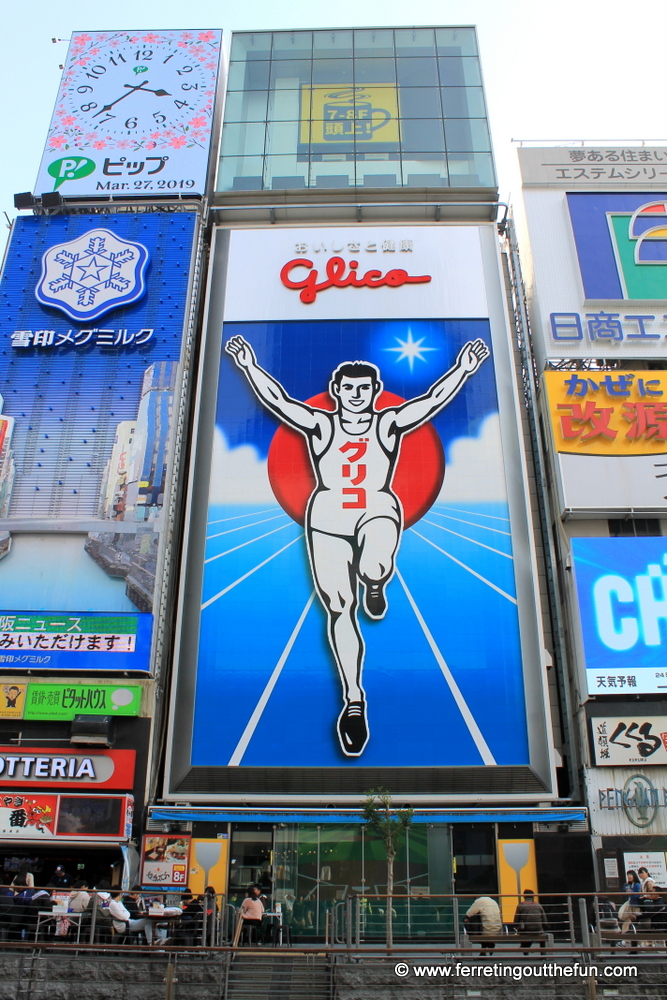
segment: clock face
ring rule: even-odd
[[[64,97],[65,106],[87,131],[94,131],[101,136],[113,135],[133,138],[167,130],[175,124],[187,122],[204,109],[210,98],[207,75],[200,61],[193,58],[171,38],[161,43],[99,46],[93,56],[75,70]]]
[[[96,196],[102,193],[128,197],[205,191],[222,32],[213,30],[73,33],[36,186],[36,194],[58,190],[66,197]]]

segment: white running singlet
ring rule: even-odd
[[[388,517],[400,527],[402,523],[402,511],[399,501],[390,488],[399,449],[392,456],[382,447],[378,435],[378,413],[373,414],[368,430],[361,434],[348,434],[343,428],[338,413],[332,413],[333,434],[327,449],[319,456],[309,450],[317,481],[317,486],[308,504],[306,523],[310,528],[333,535],[354,537],[362,525],[376,517]]]

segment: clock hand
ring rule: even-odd
[[[124,86],[128,89],[128,93],[123,94],[113,102],[106,105],[92,117],[96,117],[108,111],[116,104],[130,95],[130,93],[144,89],[148,81],[144,81],[142,84],[137,86],[125,84]]]
[[[162,89],[154,90],[148,88],[144,88],[144,92],[150,92],[159,97],[166,96],[171,96],[170,93]],[[140,89],[139,87],[134,89]],[[129,86],[128,84],[124,86]]]

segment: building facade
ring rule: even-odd
[[[560,550],[554,540],[545,449],[534,404],[537,391],[514,227],[498,197],[475,28],[462,26],[235,33],[225,89],[216,85],[219,32],[74,35],[36,191],[18,203],[35,214],[18,222],[2,280],[11,355],[0,374],[3,409],[0,562],[6,746],[0,750],[8,785],[0,844],[6,872],[60,859],[81,867],[82,781],[113,789],[97,825],[111,854],[90,860],[90,875],[124,855],[124,879],[175,891],[213,886],[234,903],[252,882],[288,910],[299,937],[321,939],[336,906],[352,894],[363,899],[366,934],[379,934],[386,882],[384,847],[361,819],[368,791],[382,787],[415,813],[396,860],[397,935],[450,933],[452,894],[502,893],[510,901],[527,887],[544,895],[593,888],[591,841],[583,785],[580,713],[566,676],[573,653],[562,640]],[[141,101],[132,82],[122,123],[107,104],[127,67],[156,81]],[[64,837],[69,855],[41,849],[46,832]],[[39,589],[29,586],[37,557],[45,566]],[[18,814],[24,853],[15,849]],[[64,752],[72,740],[86,756]]]
[[[545,448],[550,469],[552,527],[565,638],[564,655],[570,666],[569,696],[589,811],[597,888],[614,892],[625,884],[627,870],[647,867],[657,885],[665,885],[664,791],[662,785],[665,613],[664,571],[666,499],[663,492],[665,328],[665,208],[662,178],[667,153],[663,146],[563,146],[519,148],[528,236],[523,259],[530,278],[530,305]]]
[[[152,822],[175,822],[191,833],[195,868],[199,842],[229,841],[229,880],[216,883],[236,900],[252,880],[292,909],[305,936],[323,936],[327,913],[348,895],[386,892],[383,848],[361,821],[360,806],[368,789],[383,787],[416,814],[397,861],[402,933],[413,934],[410,900],[420,895],[516,891],[516,851],[521,852],[521,886],[552,893],[592,887],[588,821],[572,782],[552,653],[549,592],[530,429],[523,404],[524,368],[517,303],[506,295],[518,272],[509,241],[502,235],[475,31],[465,27],[234,34],[219,166],[212,210],[214,229],[197,404],[199,420],[187,500],[187,548],[180,604],[163,801],[151,809]],[[383,430],[412,399],[430,400],[405,437]],[[345,377],[367,377],[370,400],[344,403]]]

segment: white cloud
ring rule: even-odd
[[[448,447],[444,482],[438,500],[449,502],[498,502],[507,500],[502,447],[498,414],[492,414],[483,421],[477,437],[463,437],[455,439]]]
[[[267,469],[267,460],[260,457],[255,447],[246,444],[236,448],[230,448],[223,432],[216,425],[213,446],[209,501],[211,505],[232,504],[275,504],[276,500],[270,485]]]

